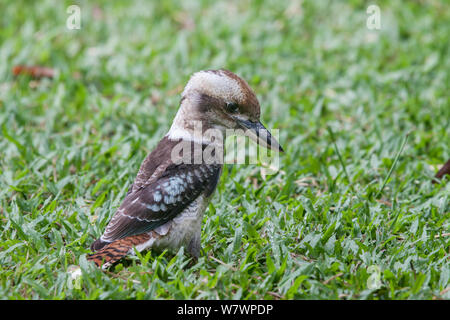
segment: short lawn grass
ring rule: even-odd
[[[94,1],[18,1],[1,1],[0,44],[0,298],[13,299],[449,299],[450,185],[448,176],[441,184],[430,183],[438,167],[450,158],[450,52],[450,4],[446,1],[375,1],[381,11],[381,30],[367,29],[367,1]],[[280,129],[280,141],[286,152],[280,156],[281,171],[267,177],[258,165],[227,165],[204,219],[202,235],[203,256],[195,263],[181,249],[177,254],[148,252],[125,260],[104,273],[85,261],[91,242],[98,237],[123,198],[145,156],[165,134],[178,108],[181,90],[193,71],[216,68],[226,68],[245,78],[255,90],[263,108],[262,121],[271,129]],[[57,70],[55,78],[36,80],[28,76],[13,77],[12,68],[17,65],[41,65]],[[81,29],[67,30],[68,7],[74,3],[81,8]],[[71,281],[68,271],[72,265],[80,265],[83,272],[81,280]]]

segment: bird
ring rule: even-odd
[[[199,259],[201,249],[201,226],[204,213],[220,179],[223,166],[223,136],[227,130],[245,130],[246,135],[261,146],[283,153],[282,147],[260,120],[260,104],[255,94],[246,81],[227,69],[198,71],[191,75],[182,93],[179,108],[167,133],[143,161],[135,179],[119,207],[110,220],[101,236],[91,244],[91,249],[94,253],[87,256],[87,261],[93,261],[98,268],[106,269],[126,256],[149,249],[170,250],[175,251],[183,246],[194,259]]]

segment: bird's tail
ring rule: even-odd
[[[147,234],[139,234],[141,235],[136,235],[117,240],[104,246],[102,249],[95,253],[88,256],[87,259],[89,261],[93,261],[98,267],[102,266],[102,270],[107,268],[127,255],[131,252],[132,248],[149,240],[150,236]]]

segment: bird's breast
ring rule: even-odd
[[[203,194],[202,194],[188,206],[178,215],[174,219],[155,229],[149,232],[151,238],[144,244],[136,248],[140,251],[149,248],[160,250],[168,249],[174,251],[178,250],[182,246],[187,245],[193,237],[201,232],[201,226],[203,215],[209,201],[209,197],[207,197]]]

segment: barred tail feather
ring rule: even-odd
[[[89,261],[93,261],[98,267],[102,267],[103,270],[107,268],[129,254],[132,248],[149,240],[150,236],[147,234],[136,235],[127,237],[102,246],[103,248],[97,252],[88,256],[87,259]]]

